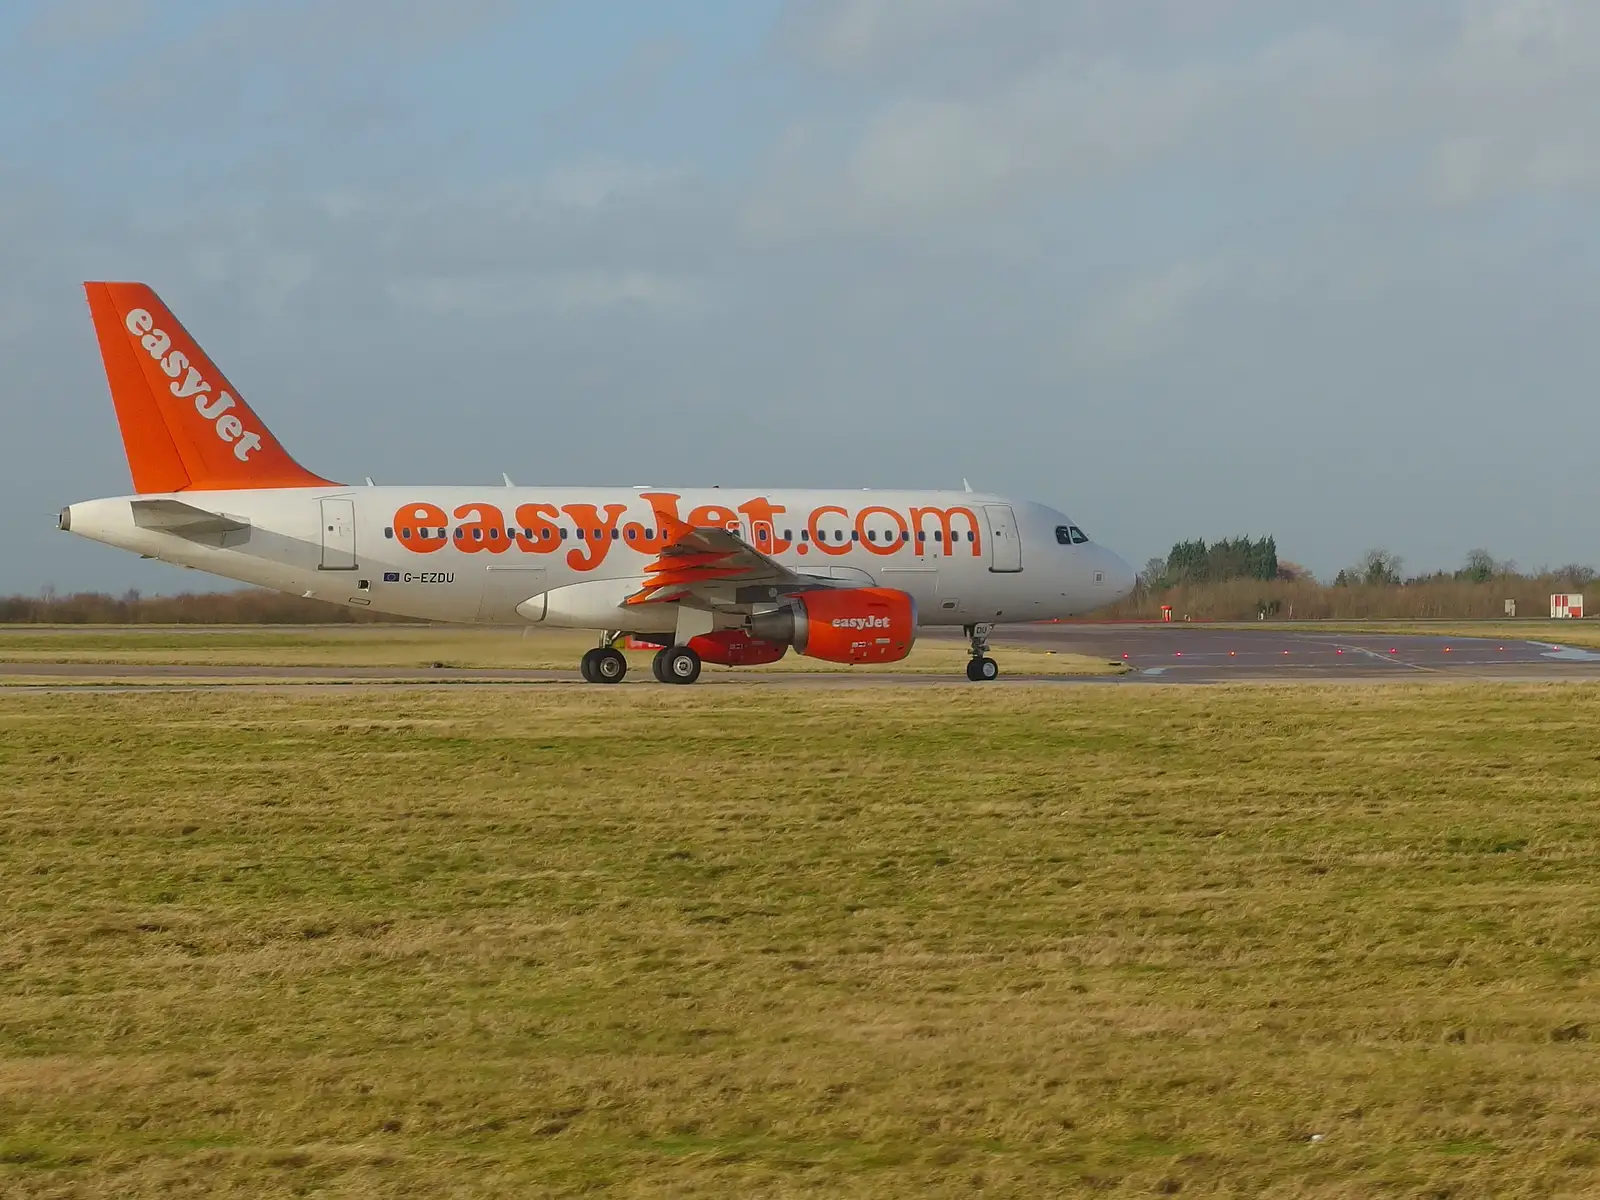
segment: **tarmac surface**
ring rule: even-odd
[[[1002,673],[998,685],[1026,683],[1118,686],[1237,683],[1329,683],[1600,680],[1600,651],[1541,642],[1454,637],[1195,626],[1046,624],[999,627],[991,638]],[[579,682],[577,671],[368,667],[0,662],[3,691],[116,690],[157,687],[190,689],[222,687],[516,685]],[[970,685],[959,676],[857,671],[812,674],[752,671],[708,672],[698,686],[824,687]],[[1007,645],[1086,655],[1126,666],[1126,673],[1113,676],[1006,674]],[[960,640],[958,631],[931,630],[922,635],[930,640]],[[635,670],[626,682],[655,686],[648,672]]]

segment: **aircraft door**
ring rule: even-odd
[[[355,503],[349,499],[322,499],[320,503],[322,552],[320,570],[353,570],[357,568],[355,541]]]
[[[984,505],[984,511],[989,525],[991,558],[990,571],[995,572],[1019,572],[1023,569],[1021,544],[1013,509],[1008,505]]]

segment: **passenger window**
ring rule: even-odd
[[[966,534],[966,540],[970,543],[975,540],[975,532],[969,529]]]
[[[851,532],[851,541],[859,541],[860,539],[859,531],[853,530]]]
[[[473,540],[483,540],[482,532],[481,528],[475,528],[473,531]]]
[[[783,538],[786,543],[793,541],[792,529],[785,529]]]
[[[935,542],[942,542],[942,531],[935,530],[934,534],[934,538]]]
[[[490,530],[490,540],[498,540],[500,536],[500,529],[496,528]]]
[[[800,534],[800,539],[803,543],[809,541],[809,531],[803,529]]]
[[[926,532],[922,530],[918,530],[916,534],[918,543],[924,543],[926,540]]]
[[[410,540],[412,532],[409,528],[401,530],[401,536],[403,540]],[[392,537],[392,529],[386,529],[386,537]]]
[[[568,540],[568,531],[565,527],[560,530],[560,540]],[[581,537],[581,531],[579,531],[580,535]]]
[[[768,535],[766,529],[763,527],[757,529],[757,540],[763,542],[768,541]]]
[[[610,535],[612,541],[618,540],[619,536],[619,532],[617,528],[611,528]]]
[[[649,541],[654,540],[654,529],[646,529],[644,533],[645,540]]]
[[[447,529],[444,527],[440,527],[437,536],[441,541],[447,538]]]
[[[868,540],[875,542],[877,539],[877,534],[875,530],[868,530]]]
[[[841,543],[844,539],[844,532],[841,530],[835,530],[835,540]]]
[[[463,540],[465,536],[465,530],[458,527],[455,532],[455,536],[457,540]]]

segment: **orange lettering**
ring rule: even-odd
[[[560,545],[559,527],[552,518],[559,517],[559,511],[554,505],[538,503],[520,505],[516,511],[517,526],[516,543],[521,551],[543,554],[554,552]]]
[[[689,525],[696,528],[704,528],[713,527],[738,530],[739,526],[738,514],[728,508],[717,505],[703,505],[692,510],[686,520]]]
[[[819,519],[826,513],[836,513],[848,523],[848,513],[843,507],[833,506],[823,506],[814,510],[808,518],[807,526],[811,539],[822,553],[835,556],[847,554],[851,548],[848,543],[829,544],[826,539],[826,531],[819,531],[818,526]]]
[[[436,505],[425,503],[403,505],[393,516],[394,537],[400,541],[403,548],[418,553],[431,553],[442,549],[448,540],[444,532],[448,519],[444,511]]]
[[[909,531],[903,516],[893,510],[882,506],[870,506],[857,513],[855,527],[863,547],[871,553],[882,556],[892,554],[899,550],[904,541],[903,535]],[[867,519],[869,514],[884,513],[893,520],[898,528],[891,541],[885,542],[874,541],[868,538]]]
[[[458,549],[470,554],[485,551],[496,554],[503,553],[511,547],[511,541],[507,536],[505,519],[499,508],[491,504],[475,503],[458,507],[453,514],[458,520],[471,515],[477,518],[472,521],[464,521],[456,527],[455,536]]]
[[[626,504],[608,504],[603,518],[596,506],[591,504],[564,505],[562,510],[573,518],[581,538],[580,545],[569,551],[566,562],[576,571],[589,571],[600,565],[608,554],[612,541],[612,525],[626,510]]]
[[[786,511],[782,506],[773,506],[765,497],[757,497],[740,506],[739,510],[749,521],[754,546],[759,551],[766,554],[782,553],[790,548],[790,542],[783,539],[776,525],[775,518]]]
[[[970,536],[971,553],[975,557],[981,556],[981,536],[975,515],[970,509],[958,506],[950,509],[931,508],[913,508],[910,513],[911,523],[919,542],[918,549],[920,553],[926,552],[924,517],[931,516],[935,518],[938,536],[936,542],[944,544],[946,555],[954,554],[953,544],[958,538],[959,532],[953,528],[952,521],[958,515],[965,518]]]

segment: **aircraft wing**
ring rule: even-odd
[[[641,589],[625,600],[628,605],[679,602],[698,607],[711,607],[713,603],[755,603],[775,598],[782,592],[805,588],[836,586],[832,581],[798,574],[759,551],[734,532],[723,528],[694,528],[658,512],[667,541],[658,557],[645,569],[646,581]]]
[[[212,537],[248,530],[249,523],[173,499],[136,499],[131,502],[134,523],[137,527],[165,532],[188,538]]]

